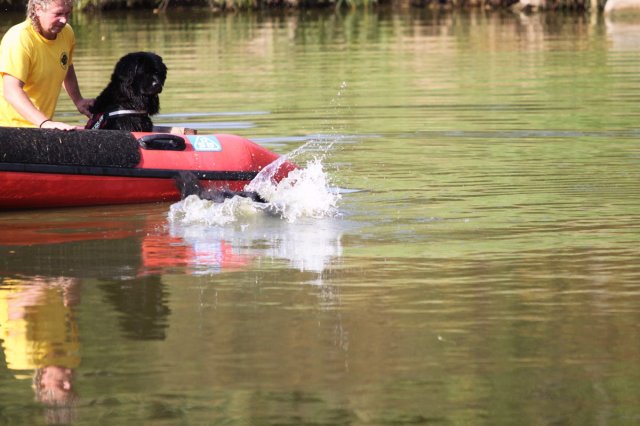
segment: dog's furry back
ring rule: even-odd
[[[121,110],[128,110],[139,111],[141,114],[134,114],[115,116],[109,119],[99,128],[135,131],[152,131],[153,123],[150,116],[158,113],[160,109],[159,93],[162,91],[168,70],[161,57],[151,52],[135,52],[123,56],[116,65],[109,83],[97,98],[91,110],[92,114],[96,115]]]

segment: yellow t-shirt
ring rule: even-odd
[[[75,45],[75,37],[72,28],[67,24],[54,40],[48,40],[36,31],[28,18],[27,20],[10,28],[0,42],[0,77],[8,74],[25,83],[24,90],[34,105],[48,117],[53,117],[62,85],[68,69],[72,62],[72,58]],[[2,84],[0,84],[0,126],[29,127],[35,126],[23,118],[4,98]]]

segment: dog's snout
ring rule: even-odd
[[[159,93],[162,91],[163,85],[159,78],[156,76],[154,76],[152,83],[152,89],[158,92]]]
[[[156,76],[150,76],[145,83],[141,84],[142,92],[149,95],[155,95],[161,93],[163,88],[163,84],[160,78]]]

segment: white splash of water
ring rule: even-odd
[[[261,173],[247,186],[246,190],[258,192],[268,203],[262,203],[254,202],[247,198],[237,196],[226,200],[222,204],[207,200],[203,200],[194,195],[172,205],[169,212],[168,217],[171,222],[183,224],[204,224],[210,226],[221,226],[261,214],[276,216],[292,223],[302,218],[314,218],[331,217],[337,214],[337,204],[341,196],[330,188],[328,175],[324,170],[321,160],[314,160],[307,163],[306,167],[294,170],[285,178],[278,183],[274,183],[268,174]],[[272,174],[278,167],[268,167]]]
[[[238,196],[228,199],[221,203],[216,203],[209,200],[204,200],[195,195],[191,195],[181,201],[171,205],[168,215],[169,221],[173,223],[188,224],[202,224],[210,226],[222,226],[234,222],[243,217],[248,217],[257,214],[258,210],[253,202],[247,198],[239,197]]]
[[[332,217],[338,214],[337,204],[341,197],[338,191],[331,188],[328,175],[322,163],[335,144],[343,137],[338,134],[316,136],[293,151],[280,157],[275,161],[261,170],[258,174],[247,186],[245,190],[258,192],[268,203],[256,203],[246,198],[236,197],[217,203],[200,199],[196,196],[191,196],[171,206],[169,216],[171,222],[183,224],[201,224],[222,226],[246,218],[260,214],[276,216],[292,223],[304,218],[315,218]],[[306,165],[290,172],[287,177],[276,183],[272,180],[282,164],[287,161],[300,165],[306,161]],[[347,86],[347,82],[342,82],[336,99],[340,99]],[[336,104],[333,109],[337,110],[340,105]],[[339,101],[333,100],[332,105]]]
[[[275,185],[264,180],[252,182],[250,186],[270,202],[264,209],[272,214],[277,215],[289,222],[294,222],[302,217],[319,218],[337,215],[337,204],[341,196],[330,188],[327,174],[323,168],[322,162],[318,159],[308,162],[305,168],[292,171],[287,177]]]

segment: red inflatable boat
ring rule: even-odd
[[[20,209],[177,201],[181,197],[174,178],[179,171],[190,171],[195,173],[203,187],[241,191],[264,168],[280,156],[242,137],[222,134],[208,135],[179,135],[160,133],[136,133],[102,130],[63,131],[19,128],[0,128],[0,209]],[[271,179],[277,183],[296,167],[284,161]]]

